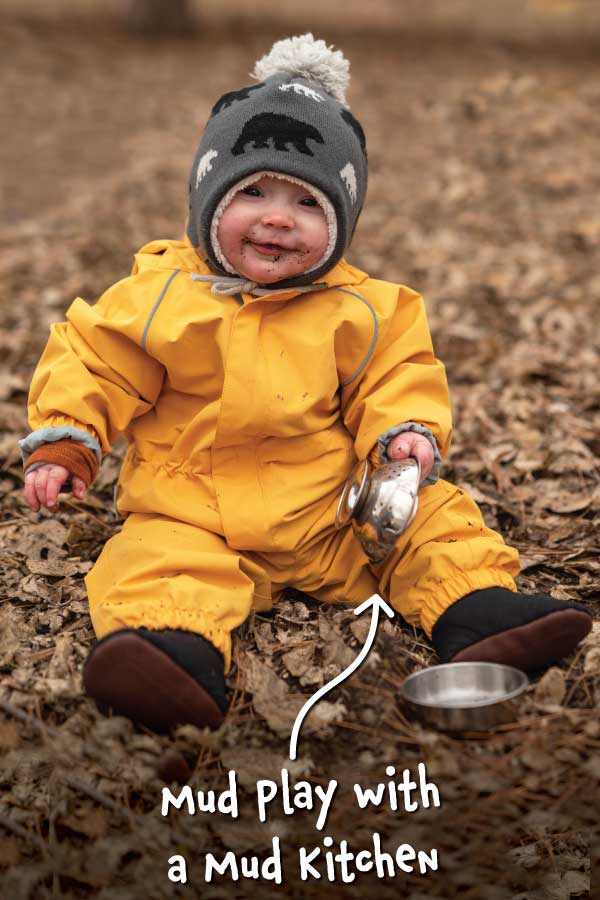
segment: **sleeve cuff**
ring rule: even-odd
[[[18,442],[21,452],[24,465],[33,452],[41,446],[68,439],[81,444],[91,450],[94,454],[98,465],[102,459],[102,451],[99,444],[90,433],[82,429],[69,426],[51,426],[38,429],[32,432],[25,438]]]
[[[72,475],[80,478],[84,481],[86,488],[91,484],[98,472],[98,463],[94,453],[86,446],[70,439],[53,442],[39,447],[31,454],[24,465],[26,474],[43,464],[51,464],[64,466]]]
[[[434,460],[431,471],[426,480],[422,482],[421,487],[429,486],[434,484],[439,480],[442,462],[436,439],[431,431],[426,427],[414,422],[409,422],[398,425],[392,427],[378,437],[377,442],[379,449],[379,457],[381,463],[387,463],[391,462],[387,454],[387,449],[390,442],[397,434],[408,431],[419,433],[426,437],[430,442],[434,451]]]

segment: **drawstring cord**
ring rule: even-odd
[[[191,280],[212,283],[211,293],[221,296],[233,296],[240,293],[246,293],[256,297],[289,292],[291,290],[306,293],[327,289],[328,285],[324,282],[302,286],[286,288],[271,289],[259,288],[257,283],[240,277],[232,277],[191,273]]]

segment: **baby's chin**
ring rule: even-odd
[[[282,260],[280,261],[272,261],[261,264],[241,267],[237,268],[241,276],[251,281],[261,284],[270,284],[296,277],[302,276],[307,269],[297,266],[290,265]]]

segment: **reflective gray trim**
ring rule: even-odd
[[[362,301],[368,308],[373,316],[374,324],[374,330],[372,339],[366,355],[358,368],[353,375],[341,382],[342,388],[353,382],[361,373],[367,364],[374,350],[378,337],[378,322],[376,312],[370,303],[358,293],[338,287],[334,287],[330,290],[336,290],[353,296]]]
[[[408,431],[416,432],[423,435],[429,439],[434,451],[434,460],[431,471],[427,478],[422,482],[421,487],[435,484],[438,480],[440,476],[441,466],[442,462],[436,439],[432,432],[426,427],[414,422],[409,422],[394,426],[379,436],[377,440],[379,448],[380,463],[390,463],[391,461],[387,454],[387,448],[391,440],[398,434]]]
[[[174,270],[167,280],[158,298],[151,311],[148,319],[145,325],[141,341],[141,346],[143,350],[146,350],[147,335],[152,321],[169,287],[176,275],[179,274],[180,270]]]
[[[47,443],[51,443],[66,439],[71,439],[81,443],[90,449],[95,453],[98,464],[102,459],[102,451],[100,445],[87,431],[69,426],[50,426],[33,431],[25,438],[18,442],[21,450],[23,465],[35,449]]]

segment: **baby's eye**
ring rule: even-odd
[[[242,193],[246,194],[248,196],[256,197],[261,195],[259,190],[255,185],[251,185],[242,189]]]
[[[318,201],[315,198],[311,197],[305,197],[301,202],[301,204],[307,206],[314,207],[318,205]]]

